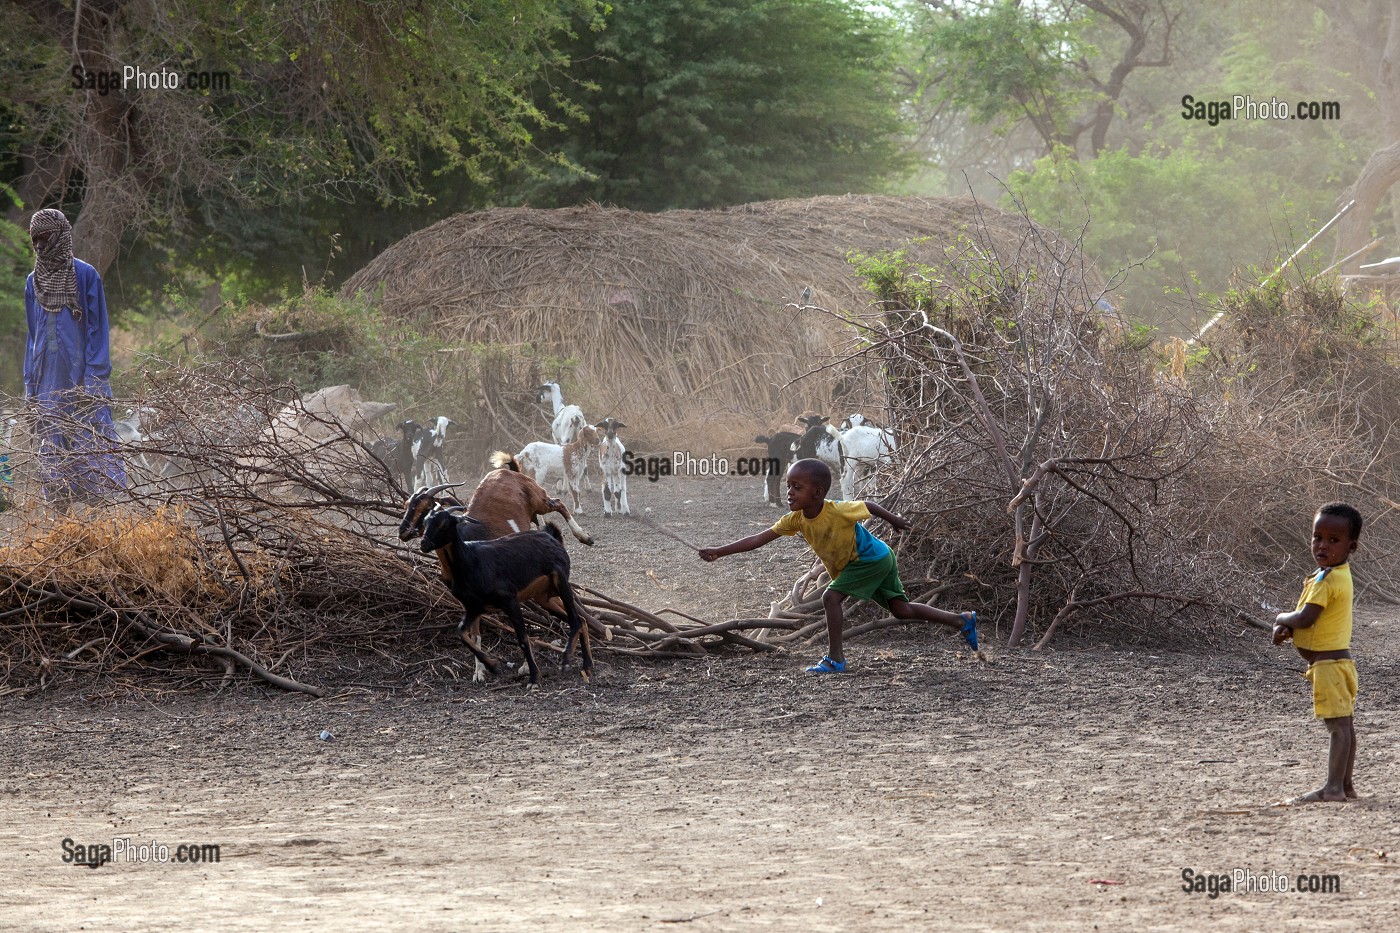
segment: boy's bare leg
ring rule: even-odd
[[[920,603],[915,603],[899,599],[891,599],[889,603],[889,611],[892,616],[901,619],[908,619],[915,618],[947,625],[960,629],[966,621],[962,615]]]
[[[1347,799],[1346,787],[1349,775],[1348,768],[1353,759],[1354,741],[1353,718],[1349,716],[1323,719],[1330,734],[1328,769],[1328,777],[1324,786],[1293,799],[1292,803],[1342,802]]]
[[[1353,717],[1347,717],[1347,723],[1346,730],[1349,735],[1349,754],[1347,759],[1343,781],[1344,794],[1349,799],[1354,799],[1358,797],[1353,785],[1353,772],[1356,753],[1356,742]]]
[[[844,616],[841,604],[847,595],[834,590],[828,589],[824,594],[823,603],[827,624],[829,643],[828,655],[833,661],[844,664],[845,660],[843,650],[843,636]]]

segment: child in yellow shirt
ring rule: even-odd
[[[1314,519],[1311,548],[1319,569],[1308,577],[1295,611],[1277,615],[1272,635],[1275,646],[1292,637],[1295,649],[1310,665],[1304,676],[1312,683],[1315,715],[1324,721],[1330,735],[1327,781],[1322,787],[1289,801],[1293,803],[1340,801],[1357,797],[1352,783],[1356,744],[1353,718],[1357,687],[1356,668],[1349,649],[1352,625],[1352,580],[1347,559],[1356,550],[1362,527],[1362,515],[1351,505],[1337,502],[1322,505]]]
[[[847,669],[842,640],[844,620],[841,603],[848,596],[873,600],[899,619],[922,619],[957,627],[973,650],[978,648],[976,612],[957,614],[908,600],[900,580],[894,555],[888,546],[858,523],[874,514],[898,530],[908,529],[910,523],[873,502],[824,500],[832,481],[830,470],[821,460],[803,459],[790,466],[786,478],[789,512],[769,529],[720,547],[700,549],[699,556],[706,561],[759,548],[782,536],[801,535],[822,562],[832,580],[823,598],[830,649],[822,660],[806,670],[815,673],[842,673]]]

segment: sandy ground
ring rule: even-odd
[[[1040,653],[995,648],[979,663],[942,632],[906,628],[849,644],[853,673],[829,679],[802,674],[821,647],[760,657],[734,655],[698,662],[642,663],[604,654],[593,685],[556,675],[532,695],[515,685],[415,681],[344,691],[321,701],[246,686],[226,694],[134,695],[97,703],[74,691],[0,703],[0,926],[7,930],[111,929],[722,930],[1223,930],[1400,928],[1397,613],[1371,610],[1359,619],[1358,802],[1287,809],[1269,804],[1321,783],[1326,735],[1313,720],[1300,660],[1253,633],[1222,653],[1111,648],[1083,643]],[[714,618],[764,609],[804,563],[797,546],[702,566],[683,546],[632,520],[604,521],[593,508],[586,519],[600,546],[576,554],[576,577],[622,597]],[[720,542],[764,527],[773,515],[739,482],[635,487],[632,507],[698,543]],[[1340,892],[1185,893],[1182,870],[1208,875],[1335,876]],[[64,863],[64,844],[110,844],[167,845],[172,861],[119,861],[93,869]],[[219,845],[218,863],[175,863],[179,843]]]

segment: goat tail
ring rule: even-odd
[[[492,453],[489,459],[491,464],[495,468],[507,468],[516,472],[521,472],[521,467],[515,456],[503,451],[498,450]]]

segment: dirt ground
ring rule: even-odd
[[[1080,640],[1040,654],[993,646],[985,663],[970,657],[944,632],[902,628],[849,643],[852,674],[821,678],[802,673],[822,649],[657,664],[602,654],[594,684],[554,675],[533,695],[517,684],[410,681],[341,689],[324,701],[246,686],[223,694],[131,695],[96,702],[75,691],[0,702],[0,921],[5,930],[113,929],[730,930],[1258,930],[1400,929],[1397,612],[1371,607],[1360,614],[1354,639],[1361,676],[1356,802],[1287,809],[1269,805],[1321,783],[1326,734],[1313,720],[1300,660],[1252,631],[1223,652],[1113,648]],[[594,508],[584,517],[600,543],[591,551],[571,545],[577,580],[621,597],[714,619],[766,610],[805,564],[797,544],[703,565],[684,546],[631,519],[604,521]],[[760,503],[752,481],[633,483],[633,510],[700,544],[717,543],[763,528],[777,514]],[[1341,892],[1185,893],[1184,869],[1200,875],[1336,876]],[[63,839],[89,844],[167,845],[173,861],[119,861],[93,869],[64,863]],[[218,844],[218,863],[175,863],[179,843]],[[994,639],[999,607],[983,607]]]

